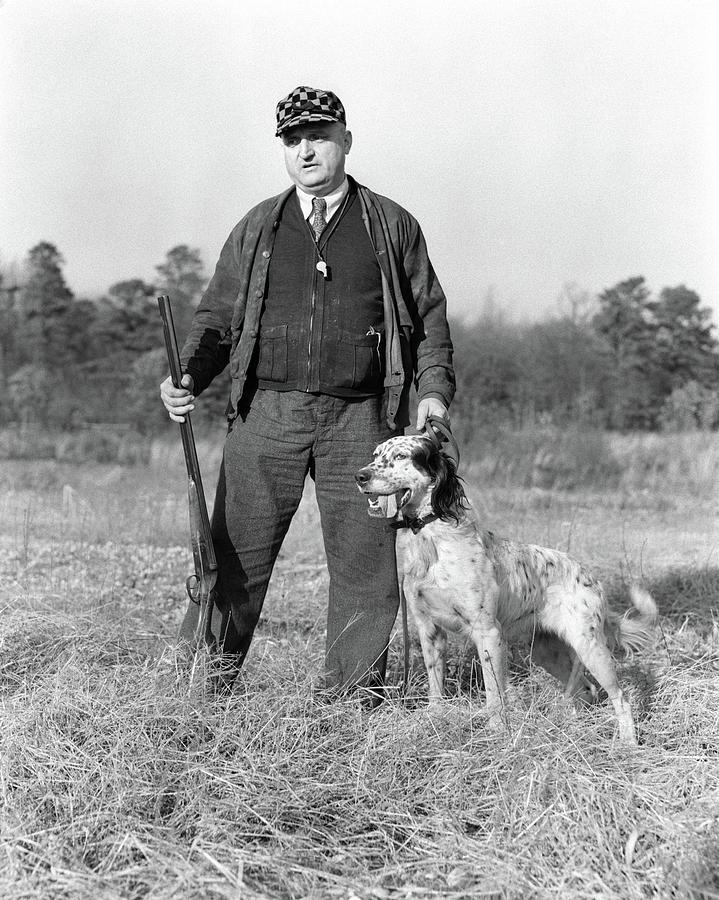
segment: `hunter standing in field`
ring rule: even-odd
[[[355,490],[354,475],[379,443],[409,425],[409,390],[415,378],[418,402],[415,426],[421,431],[429,415],[446,419],[455,386],[445,297],[429,259],[423,234],[416,220],[396,203],[371,191],[344,173],[352,142],[342,103],[333,92],[299,86],[276,105],[277,130],[292,187],[252,208],[233,229],[222,250],[214,274],[198,308],[182,352],[183,388],[174,388],[169,377],[161,386],[161,397],[173,421],[183,421],[197,397],[229,362],[232,377],[228,430],[211,524],[219,569],[212,630],[227,661],[240,666],[248,650],[279,549],[298,506],[308,472],[314,480],[330,579],[326,647],[326,684],[329,689],[378,688],[384,680],[389,636],[399,607],[394,532],[385,519],[369,517],[365,498]],[[198,608],[190,604],[180,636],[191,637]]]

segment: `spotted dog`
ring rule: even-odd
[[[637,743],[631,708],[618,683],[612,649],[637,650],[649,645],[657,609],[652,597],[640,586],[630,587],[631,600],[639,615],[621,617],[609,609],[599,582],[577,561],[557,550],[505,540],[481,529],[452,461],[425,435],[392,437],[376,448],[373,461],[355,474],[358,489],[368,496],[370,516],[387,516],[398,530],[397,545],[401,584],[418,631],[428,676],[430,703],[442,697],[447,632],[459,632],[471,638],[478,652],[483,674],[490,724],[501,725],[505,696],[507,642],[543,634],[556,636],[573,650],[573,663],[565,695],[573,696],[586,668],[608,694],[618,719],[620,741]]]

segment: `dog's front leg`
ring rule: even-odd
[[[499,623],[494,619],[486,621],[477,620],[472,629],[472,637],[477,649],[481,664],[486,696],[486,705],[489,724],[493,727],[499,727],[503,726],[502,714],[504,710],[507,666],[506,647]]]
[[[442,699],[444,683],[446,659],[446,646],[447,642],[446,633],[441,627],[435,624],[430,620],[423,617],[417,617],[416,622],[428,679],[428,695],[430,704],[436,704]]]

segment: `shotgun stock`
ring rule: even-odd
[[[213,593],[217,579],[217,565],[193,432],[189,413],[180,427],[188,481],[189,518],[191,542],[195,572],[186,579],[186,588],[189,598],[197,607],[196,611],[189,610],[182,627],[180,637],[190,642],[195,652],[204,643],[213,646],[215,641],[211,628],[212,621]],[[171,377],[175,387],[180,387],[183,375],[169,296],[159,296],[158,301]]]

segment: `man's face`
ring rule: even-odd
[[[351,133],[341,123],[325,122],[316,122],[287,129],[282,135],[285,162],[288,173],[294,184],[306,192],[315,196],[322,196],[330,193],[340,186],[345,176],[345,157],[349,152],[352,141]]]

